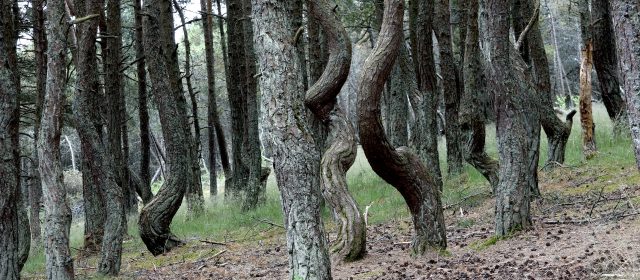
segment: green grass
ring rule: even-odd
[[[210,199],[208,193],[208,174],[203,174],[203,180],[206,205],[206,212],[200,217],[187,219],[185,203],[178,213],[171,224],[172,232],[182,239],[192,243],[200,240],[250,242],[283,235],[283,230],[263,222],[267,221],[277,224],[283,223],[279,194],[273,174],[269,179],[267,189],[267,199],[265,204],[252,211],[242,212],[238,205],[225,203],[223,195]],[[594,110],[596,129],[596,138],[599,154],[587,162],[582,154],[579,115],[576,115],[571,136],[567,146],[565,165],[588,168],[584,170],[602,170],[605,174],[623,168],[635,168],[635,162],[630,139],[625,135],[621,137],[612,137],[612,125],[602,105],[595,105]],[[362,211],[369,205],[369,224],[376,224],[408,218],[408,210],[400,194],[393,188],[373,173],[361,149],[353,166],[348,172],[349,188],[357,201]],[[482,175],[465,163],[464,173],[458,177],[444,179],[445,184],[442,196],[443,205],[454,203],[469,195],[489,190],[489,185]],[[138,235],[136,218],[130,218],[128,232],[130,239],[125,242],[123,259],[135,258],[136,267],[142,269],[160,265],[164,262],[172,262],[171,257],[151,258],[140,258],[140,253],[146,251]],[[23,270],[23,275],[42,275],[44,268],[44,257],[41,249],[32,253]],[[78,249],[82,246],[83,223],[73,224],[71,231],[71,247]],[[495,144],[495,127],[491,125],[487,127],[487,152],[494,157],[498,154]],[[446,175],[446,149],[442,138],[439,146],[442,171]],[[541,138],[540,161],[541,167],[546,159],[547,143],[544,133]],[[498,238],[490,238],[474,245],[480,250],[498,242]],[[591,189],[616,179],[614,175],[602,176],[600,184],[592,184]],[[179,253],[190,259],[200,256],[191,252],[188,246]],[[621,180],[629,180],[640,183],[640,175],[636,172]],[[461,220],[458,224],[462,227],[470,227],[476,222],[472,220]],[[324,208],[323,215],[327,223],[331,223],[329,212]],[[472,205],[484,198],[466,201],[465,205]],[[162,183],[157,183],[152,187],[155,193]],[[217,185],[222,186],[225,182],[220,178]],[[77,250],[72,249],[73,254],[77,255]]]

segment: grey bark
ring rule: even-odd
[[[639,95],[640,91],[640,4],[636,1],[614,0],[610,2],[611,4],[613,26],[615,33],[616,47],[618,58],[618,64],[620,71],[622,85],[627,102],[628,119],[635,152],[637,166],[640,168],[640,99]]]
[[[378,42],[363,66],[363,71],[357,82],[358,94],[358,119],[360,139],[363,149],[372,168],[378,175],[397,189],[406,201],[412,216],[415,230],[411,246],[413,254],[422,254],[431,248],[438,249],[446,249],[445,227],[440,198],[440,187],[424,163],[406,147],[394,148],[385,136],[380,116],[380,102],[383,86],[390,74],[403,38],[402,30],[403,6],[403,0],[386,0],[383,21]]]
[[[281,195],[289,258],[290,279],[331,279],[331,269],[320,211],[321,196],[319,171],[320,167],[320,155],[318,145],[315,141],[308,113],[303,102],[304,89],[298,57],[291,39],[292,18],[284,1],[264,0],[252,0],[254,32],[254,37],[260,73],[260,87],[262,91],[262,110],[269,117],[264,127],[273,142],[273,150],[274,168]]]
[[[20,117],[19,104],[19,77],[17,71],[17,57],[16,50],[17,36],[16,15],[13,6],[14,1],[2,0],[0,4],[0,141],[0,157],[2,161],[0,165],[0,189],[2,193],[0,197],[0,250],[2,254],[0,258],[0,278],[9,280],[20,279],[21,261],[21,246],[24,242],[20,233],[19,207],[23,207],[20,203],[21,190],[20,185],[20,163],[19,130]]]
[[[71,213],[67,200],[62,178],[62,169],[60,165],[60,141],[62,122],[62,114],[66,76],[66,33],[67,27],[63,24],[67,20],[51,20],[53,19],[65,19],[65,7],[62,1],[53,1],[47,5],[46,15],[49,22],[47,26],[48,54],[46,91],[37,147],[39,156],[39,170],[41,176],[45,211],[44,226],[44,239],[46,271],[47,279],[74,279],[73,265],[69,245],[69,234],[71,222]]]
[[[456,175],[461,173],[463,160],[460,144],[460,131],[459,116],[460,100],[461,94],[459,73],[455,62],[453,50],[451,29],[449,24],[445,24],[450,22],[449,0],[436,0],[434,20],[439,23],[434,25],[435,34],[438,41],[440,53],[440,66],[443,79],[443,86],[445,109],[445,133],[447,152],[448,175]]]
[[[148,69],[154,69],[149,72],[155,101],[159,112],[162,129],[163,137],[167,144],[167,177],[165,183],[152,201],[145,206],[141,212],[138,224],[142,240],[153,255],[158,255],[168,251],[182,243],[170,231],[170,223],[179,208],[188,185],[193,183],[193,154],[190,148],[192,139],[187,117],[187,105],[178,79],[171,80],[176,77],[177,56],[173,34],[173,21],[171,7],[171,0],[152,0],[145,2],[143,11],[147,16],[143,19],[145,48],[145,55]]]
[[[503,236],[518,230],[525,230],[531,227],[530,205],[532,189],[537,189],[537,171],[540,125],[537,109],[531,98],[535,93],[531,81],[527,80],[522,71],[517,70],[525,68],[524,64],[509,39],[509,0],[487,1],[486,9],[488,13],[487,27],[492,33],[483,35],[488,37],[491,50],[491,86],[496,103],[498,155],[500,160],[499,177],[496,194],[496,236]]]
[[[485,126],[486,119],[482,108],[483,104],[481,100],[486,99],[487,90],[483,82],[484,78],[482,74],[483,73],[479,38],[478,17],[479,7],[478,0],[471,0],[467,3],[468,11],[467,26],[463,69],[464,81],[464,91],[460,102],[461,106],[460,119],[462,135],[465,150],[465,160],[482,174],[489,182],[495,194],[498,182],[498,162],[489,156],[485,151],[485,139],[486,135]]]
[[[600,86],[602,98],[604,104],[610,118],[614,124],[614,132],[618,133],[621,127],[625,127],[626,120],[625,109],[625,104],[621,87],[617,65],[618,58],[616,54],[615,35],[612,24],[609,0],[591,0],[591,23],[593,43],[593,60]]]

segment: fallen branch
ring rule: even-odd
[[[457,206],[465,202],[470,199],[478,196],[490,194],[484,191],[482,192],[476,193],[462,198],[460,201],[450,204],[444,206],[443,209],[443,210],[447,210]]]
[[[205,243],[209,244],[218,245],[226,246],[228,244],[221,242],[211,241],[205,240],[201,240],[199,241]]]
[[[254,220],[271,225],[272,226],[278,227],[284,229],[285,227],[283,225],[277,224],[273,222],[269,221],[265,219],[261,219],[253,218]]]

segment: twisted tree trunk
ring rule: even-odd
[[[402,33],[403,1],[399,0],[386,0],[385,5],[383,22],[378,42],[370,55],[365,62],[362,74],[358,80],[358,118],[360,138],[363,149],[374,171],[399,191],[405,200],[412,215],[415,233],[411,246],[413,254],[422,254],[430,248],[445,249],[446,245],[445,227],[440,198],[440,188],[425,165],[407,147],[394,148],[385,136],[380,116],[380,102],[383,86],[390,74],[400,45],[403,37]]]
[[[327,44],[329,55],[327,66],[320,77],[306,93],[305,103],[319,120],[328,125],[329,134],[325,144],[328,148],[324,152],[321,163],[321,183],[323,196],[337,217],[340,224],[337,238],[332,245],[331,250],[337,260],[344,261],[352,261],[362,258],[366,251],[366,230],[364,221],[355,200],[349,192],[347,186],[346,173],[355,160],[357,149],[354,129],[340,108],[336,106],[336,98],[347,79],[349,72],[351,60],[351,44],[348,36],[337,15],[332,9],[331,3],[324,1],[309,1],[309,13],[323,28],[327,37]]]

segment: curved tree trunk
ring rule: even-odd
[[[101,258],[99,266],[99,273],[107,275],[117,275],[120,269],[123,236],[125,232],[124,192],[123,186],[117,184],[114,160],[103,142],[98,129],[102,129],[98,106],[96,106],[99,86],[95,44],[98,25],[97,20],[89,20],[76,25],[76,31],[77,49],[75,65],[79,75],[76,80],[76,90],[73,102],[73,111],[77,130],[82,140],[83,162],[83,178],[87,177],[86,183],[100,191],[93,189],[84,192],[93,198],[91,202],[100,207],[99,213],[86,214],[87,223],[95,223],[95,234],[102,234],[99,236],[91,236],[92,233],[85,233],[91,242],[96,242],[95,246],[101,246]],[[100,1],[86,1],[85,6],[77,7],[84,14],[99,14],[104,3]],[[99,193],[99,196],[95,196],[89,192]],[[115,127],[120,127],[119,124],[111,124]],[[91,221],[95,217],[98,221]],[[92,247],[94,243],[88,243]]]
[[[619,79],[615,41],[615,34],[612,25],[610,7],[610,0],[591,0],[591,8],[593,48],[593,60],[600,86],[602,98],[604,104],[610,118],[614,124],[614,133],[618,134],[621,130],[620,129],[626,126],[626,121],[625,104],[621,90],[621,85]]]
[[[366,252],[366,226],[355,200],[349,192],[347,186],[346,173],[355,160],[357,149],[354,129],[341,110],[336,107],[336,98],[347,79],[349,72],[351,60],[351,45],[349,38],[336,13],[332,11],[332,5],[326,1],[309,1],[309,16],[315,19],[325,31],[329,53],[328,63],[323,73],[307,92],[305,102],[318,119],[329,126],[329,134],[325,144],[327,148],[324,152],[321,163],[321,183],[323,196],[337,217],[340,224],[337,238],[332,245],[331,251],[339,261],[352,261],[362,258]]]
[[[159,112],[164,141],[166,141],[168,177],[160,190],[150,203],[143,208],[139,220],[140,235],[150,252],[156,256],[170,250],[181,243],[170,231],[170,224],[181,204],[187,187],[193,180],[193,170],[190,166],[194,163],[190,147],[192,139],[187,118],[187,105],[179,83],[170,81],[178,61],[170,56],[176,56],[174,44],[173,29],[173,21],[171,9],[171,0],[151,0],[145,2],[144,11],[147,16],[143,20],[145,44],[145,55],[148,67],[155,71],[149,71],[155,100]]]
[[[0,2],[0,140],[0,181],[0,222],[0,250],[2,254],[0,258],[0,278],[9,280],[20,279],[21,262],[20,247],[21,240],[20,231],[19,207],[24,207],[19,203],[21,194],[20,184],[19,125],[20,121],[19,100],[19,79],[17,71],[17,64],[16,47],[17,37],[15,17],[13,6],[13,1],[4,0]]]
[[[439,46],[441,63],[440,64],[441,71],[443,78],[443,83],[445,110],[445,133],[447,152],[448,175],[456,175],[462,172],[462,165],[463,159],[460,147],[460,126],[459,122],[460,94],[460,79],[454,59],[451,32],[450,23],[449,0],[436,0],[434,20],[439,23],[434,25],[435,33]]]
[[[185,59],[185,63],[184,67],[185,77],[188,93],[190,99],[193,123],[193,152],[195,155],[195,162],[192,164],[194,180],[194,184],[190,184],[186,192],[187,210],[190,216],[200,216],[204,211],[204,200],[201,182],[201,176],[200,163],[201,155],[200,128],[198,110],[197,98],[192,85],[191,78],[191,53],[190,42],[188,36],[187,26],[183,12],[177,0],[173,0],[173,5],[178,12],[184,37]]]
[[[385,5],[383,22],[378,42],[363,66],[363,71],[358,81],[358,117],[360,138],[363,149],[374,171],[381,177],[396,188],[404,198],[412,215],[415,232],[411,246],[413,254],[422,254],[430,248],[445,249],[446,245],[445,227],[440,198],[440,187],[420,159],[405,147],[395,149],[389,142],[384,133],[380,117],[380,102],[382,90],[385,82],[389,76],[396,58],[398,49],[402,41],[403,0],[386,0]]]
[[[327,251],[323,225],[320,213],[321,194],[320,187],[320,157],[318,145],[315,141],[310,118],[303,103],[304,87],[296,50],[291,39],[292,15],[288,14],[289,9],[285,1],[267,0],[252,0],[255,46],[261,73],[260,82],[262,106],[263,112],[270,117],[265,124],[265,130],[273,144],[274,171],[281,194],[289,257],[289,270],[291,279],[331,279],[330,259]]]
[[[62,24],[67,20],[60,21],[52,20],[47,27],[48,50],[47,77],[46,92],[38,141],[39,169],[41,177],[45,210],[44,225],[44,242],[46,261],[46,269],[47,279],[74,279],[73,261],[69,246],[69,234],[71,222],[71,212],[67,200],[62,178],[63,178],[62,169],[60,165],[60,142],[66,73],[66,35],[67,27]],[[65,18],[65,12],[64,1],[53,1],[47,5],[46,15],[48,19],[56,18],[61,19]]]
[[[640,93],[640,5],[637,1],[613,0],[611,4],[612,15],[615,32],[616,45],[623,88],[627,99],[627,108],[630,129],[634,147],[637,166],[640,168],[640,96],[637,94]]]
[[[489,182],[495,194],[498,181],[498,162],[489,156],[485,151],[485,139],[486,135],[485,126],[485,115],[482,108],[483,105],[481,101],[487,93],[482,81],[482,68],[480,47],[479,40],[478,17],[478,0],[470,0],[467,4],[468,12],[466,37],[463,68],[463,73],[465,82],[463,95],[460,102],[461,106],[460,118],[461,128],[465,145],[465,160],[482,174]]]
[[[532,190],[537,190],[537,172],[540,126],[538,112],[533,97],[535,93],[533,84],[524,74],[525,65],[509,39],[509,23],[510,19],[509,6],[509,0],[487,1],[486,11],[488,11],[487,30],[493,33],[484,35],[489,38],[491,69],[491,85],[495,99],[497,137],[498,151],[500,161],[499,178],[496,194],[496,236],[504,236],[514,231],[527,229],[531,226],[530,207],[531,195]]]

